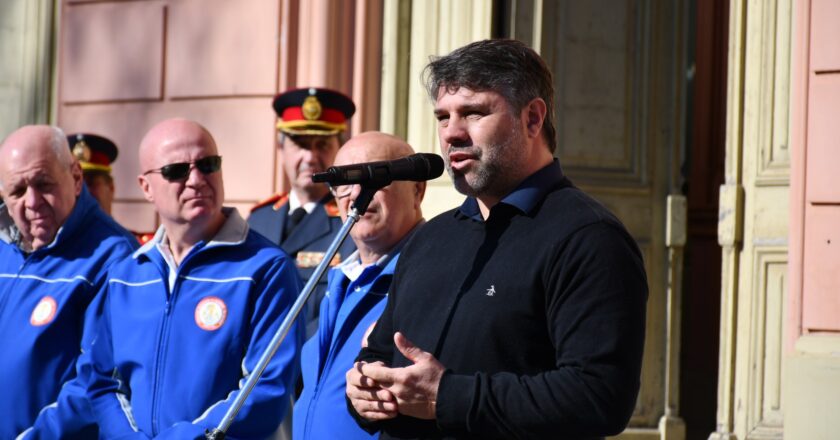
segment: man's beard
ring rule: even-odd
[[[511,181],[516,174],[516,167],[520,166],[523,137],[522,132],[515,124],[510,136],[498,143],[489,145],[483,149],[472,147],[460,147],[466,150],[475,155],[475,165],[470,172],[470,179],[463,173],[454,171],[448,158],[445,163],[447,171],[452,179],[456,190],[467,196],[478,197],[487,195],[500,198],[506,195],[512,190]],[[458,147],[450,147],[454,149]]]

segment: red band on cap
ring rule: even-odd
[[[105,153],[97,151],[91,151],[91,157],[89,163],[101,165],[106,165],[104,166],[110,165],[110,159]]]
[[[342,112],[334,109],[323,108],[319,119],[312,121],[320,121],[339,124],[345,122],[345,117]],[[285,122],[300,120],[306,120],[303,115],[302,108],[303,107],[298,106],[294,107],[289,107],[284,110],[281,119]]]

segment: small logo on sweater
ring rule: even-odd
[[[34,326],[43,326],[52,322],[55,317],[57,310],[57,304],[54,298],[45,295],[39,302],[33,310],[30,319],[30,324]]]
[[[494,296],[496,292],[495,287],[496,286],[492,285],[491,286],[488,290],[487,288],[486,295],[489,296]]]
[[[195,323],[202,329],[208,331],[214,331],[218,329],[224,324],[227,313],[227,309],[223,300],[214,296],[202,298],[196,307],[195,312]]]

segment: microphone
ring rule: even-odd
[[[425,181],[438,177],[443,174],[444,166],[443,160],[439,155],[428,153],[418,153],[398,159],[386,161],[381,161],[330,167],[324,172],[312,175],[312,181],[318,183],[325,182],[332,186],[356,184],[367,184],[367,186],[376,186],[383,187],[394,181]]]

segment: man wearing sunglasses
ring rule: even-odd
[[[291,191],[275,195],[253,207],[248,221],[252,228],[283,248],[295,260],[303,282],[307,282],[317,266],[325,256],[325,252],[341,227],[341,220],[335,202],[326,185],[312,182],[312,174],[324,171],[331,166],[341,145],[341,136],[347,127],[347,120],[355,113],[355,106],[351,99],[343,94],[332,90],[320,88],[304,88],[289,91],[275,96],[273,107],[280,119],[277,125],[279,149],[281,153],[284,173],[291,183]],[[317,330],[319,305],[326,289],[325,277],[319,283],[311,296],[304,313],[307,324],[307,338]],[[352,240],[346,240],[330,263],[333,267],[355,250]]]
[[[0,361],[0,388],[8,398],[0,399],[0,439],[14,438],[26,430],[24,438],[96,438],[96,428],[83,389],[73,383],[87,306],[106,281],[106,271],[117,261],[129,256],[138,245],[133,237],[102,211],[83,183],[82,169],[71,153],[65,136],[60,128],[41,125],[22,127],[7,137],[0,147],[0,304],[0,345],[4,348]]]
[[[98,317],[96,339],[80,358],[79,367],[103,438],[121,438],[139,433],[156,438],[203,438],[202,433],[217,426],[258,361],[301,288],[299,277],[288,255],[251,229],[235,209],[222,206],[224,191],[220,156],[211,134],[199,124],[185,119],[171,119],[154,126],[141,141],[139,182],[146,199],[154,205],[162,223],[155,236],[132,256],[114,267],[97,305]],[[300,321],[291,329],[226,434],[238,438],[266,438],[276,430],[289,402],[290,390],[298,374],[297,361],[304,328]]]

